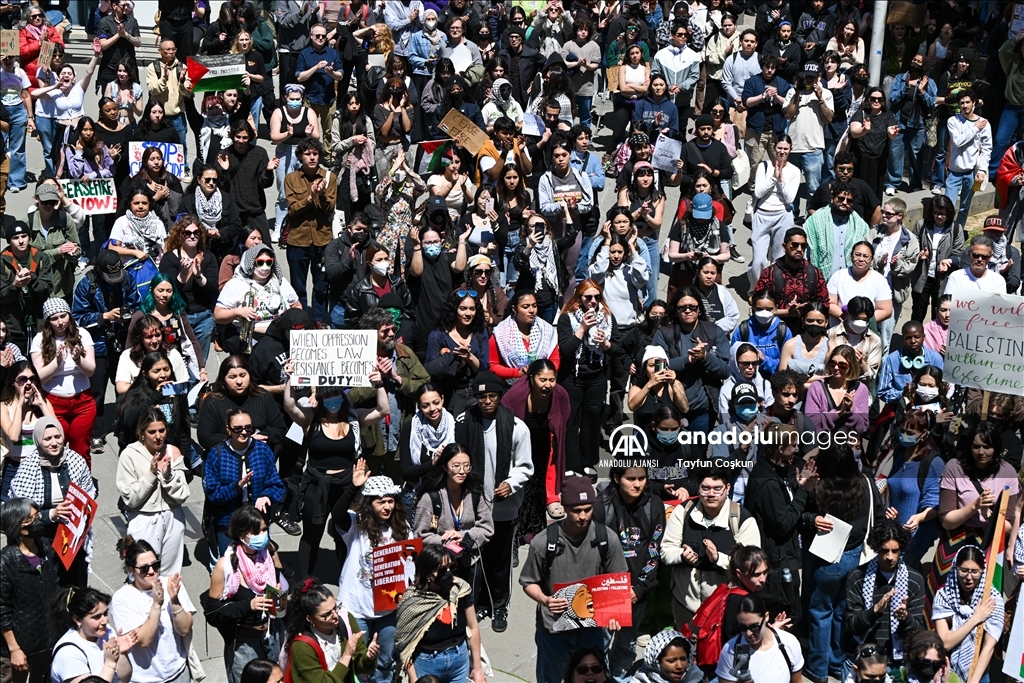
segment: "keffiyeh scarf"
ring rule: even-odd
[[[670,642],[678,638],[686,640],[685,636],[678,631],[669,629],[659,632],[653,636],[644,652],[643,663],[637,672],[634,680],[644,681],[644,683],[669,683],[662,675],[659,659]],[[695,666],[692,661],[690,666]]]
[[[969,621],[983,597],[985,581],[983,576],[966,605],[961,602],[960,588],[956,568],[959,564],[959,557],[968,547],[981,551],[977,546],[967,545],[960,549],[949,573],[946,582],[935,595],[932,611],[932,620],[951,618],[950,630],[956,630]],[[973,630],[949,655],[953,670],[966,682],[975,653],[975,635]],[[983,626],[986,632],[997,640],[1001,637],[1004,623],[1004,609],[1003,602],[998,590],[993,587],[990,594],[995,599],[995,609]]]
[[[409,443],[410,455],[414,465],[421,465],[421,453],[424,447],[430,455],[438,448],[454,443],[455,419],[448,410],[442,410],[440,422],[436,428],[431,425],[423,412],[418,409],[412,419],[410,426],[410,439]]]
[[[215,229],[222,217],[223,211],[223,204],[220,189],[215,190],[208,199],[204,194],[201,189],[197,188],[195,192],[195,204],[198,217],[203,226],[208,229]]]
[[[140,246],[148,246],[152,244],[162,247],[163,242],[166,237],[166,231],[163,223],[154,211],[149,211],[144,217],[140,218],[129,210],[125,215],[129,226],[134,235],[140,239]]]
[[[513,368],[519,368],[527,366],[532,359],[543,358],[548,358],[554,347],[556,341],[554,328],[543,320],[538,318],[534,322],[531,328],[529,338],[529,349],[524,343],[514,316],[510,316],[498,324],[494,329],[495,343],[506,366]]]
[[[605,353],[604,349],[595,340],[595,336],[598,330],[604,330],[606,339],[611,339],[612,329],[612,322],[611,317],[606,315],[602,306],[598,306],[595,310],[597,317],[597,323],[587,331],[575,354],[576,362],[576,372],[578,376],[580,363],[585,350],[589,355],[588,361],[596,361],[602,366]],[[569,314],[573,335],[582,323],[585,312],[581,307]]]
[[[1007,246],[1008,242],[1005,233],[999,240],[993,240],[992,257],[989,262],[988,269],[997,273],[1004,267],[1008,260]]]
[[[898,634],[899,621],[895,616],[895,611],[909,594],[909,572],[905,563],[901,558],[896,569],[894,584],[894,593],[889,603],[889,624],[893,658],[897,660],[903,660],[902,639]],[[866,568],[862,588],[862,597],[866,608],[875,604],[874,593],[878,571],[878,558],[876,557],[870,560]],[[862,643],[864,639],[858,639],[858,643]]]
[[[504,112],[508,112],[513,102],[511,94],[508,98],[503,98],[500,94],[501,88],[505,85],[511,86],[510,80],[503,78],[498,78],[493,82],[491,91],[492,95],[492,100],[500,111]]]
[[[529,260],[529,265],[535,276],[535,292],[541,291],[546,283],[555,292],[559,291],[558,277],[555,252],[553,239],[546,234],[542,241],[531,249]]]

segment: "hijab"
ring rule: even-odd
[[[57,461],[53,461],[51,456],[44,451],[43,446],[43,438],[47,429],[56,428],[60,433],[62,440],[65,439],[64,429],[58,420],[52,417],[44,416],[36,421],[33,431],[33,440],[42,465],[45,467],[58,467],[63,465],[67,456],[66,442],[62,449]]]

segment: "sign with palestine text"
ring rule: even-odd
[[[370,387],[368,376],[376,367],[377,355],[377,330],[329,330],[294,330],[290,332],[291,358],[294,370],[291,379],[292,386]]]
[[[979,389],[1024,397],[1024,297],[991,293],[958,288],[952,292],[952,309],[947,338],[944,372],[947,381]]]
[[[72,563],[84,544],[96,515],[98,508],[97,502],[83,489],[73,482],[70,482],[65,498],[71,505],[72,510],[68,518],[58,526],[52,546],[59,559],[66,569],[70,569]]]

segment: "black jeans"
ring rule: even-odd
[[[912,291],[912,309],[911,320],[925,323],[930,319],[925,317],[928,313],[929,305],[931,305],[933,316],[938,307],[938,300],[941,294],[939,290],[938,283],[935,277],[928,277],[922,292]]]
[[[609,382],[607,371],[596,373],[585,372],[565,378],[561,383],[569,395],[571,408],[566,433],[566,469],[581,474],[586,467],[595,468],[599,458],[601,419]]]
[[[257,229],[261,232],[264,244],[271,244],[271,236],[269,224],[264,210],[257,213],[246,213],[240,212],[239,216],[242,224],[248,229]],[[242,234],[248,234],[248,230],[247,231]]]
[[[482,579],[479,583],[475,601],[480,608],[488,609],[492,617],[497,609],[508,609],[510,603],[512,583],[512,563],[513,543],[515,535],[516,520],[494,522],[494,532],[488,542],[481,547]]]
[[[161,42],[165,40],[171,40],[177,45],[177,57],[183,61],[185,57],[194,55],[193,40],[193,26],[191,17],[187,17],[177,20],[170,20],[161,18],[159,25]]]
[[[113,384],[115,379],[119,360],[119,356],[110,357],[110,354],[96,357],[96,369],[89,381],[94,394],[97,408],[97,419],[94,425],[92,438],[104,438],[112,429],[112,419],[106,419],[105,412],[105,396],[108,383]]]
[[[298,53],[286,52],[278,52],[279,67],[279,75],[278,94],[282,103],[285,98],[285,93],[284,89],[286,85],[298,82],[295,72]]]

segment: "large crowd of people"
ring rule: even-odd
[[[93,56],[85,67],[67,60],[66,41],[86,43],[60,0],[3,1],[0,26],[19,33],[19,52],[0,55],[0,213],[5,247],[0,255],[0,529],[0,678],[5,683],[186,683],[206,676],[192,643],[194,614],[220,633],[229,683],[485,682],[487,634],[508,630],[515,579],[536,609],[533,680],[543,683],[853,682],[974,683],[1003,680],[1002,661],[1024,568],[1023,397],[963,387],[943,372],[954,297],[1020,291],[1024,200],[1024,34],[1011,30],[1015,3],[924,0],[874,22],[874,3],[857,0],[544,0],[537,2],[446,0],[158,0],[157,59],[142,64],[143,37],[132,0],[102,0],[86,23]],[[361,387],[293,386],[292,331],[330,328],[370,331],[377,357]],[[75,516],[71,484],[95,499],[115,498],[128,528],[114,549],[89,537],[67,568],[51,547]],[[423,541],[395,609],[378,610],[372,579],[375,548],[415,538]],[[628,574],[632,615],[605,621],[583,582],[613,572]],[[206,93],[188,58],[243,54],[236,88]],[[90,216],[64,191],[68,180],[112,179],[118,211]],[[117,550],[126,581],[110,596],[89,580],[92,558]],[[974,194],[993,184],[1000,199],[978,230],[966,230]],[[181,572],[187,552],[208,565],[209,585],[185,585]],[[618,448],[627,423],[647,446],[641,458]],[[6,213],[6,196],[34,193],[27,215]],[[100,491],[94,470],[116,462],[116,487]],[[298,554],[284,559],[274,535],[298,536]],[[341,575],[326,575],[320,549],[333,552]],[[154,142],[177,144],[185,163],[167,158]],[[991,547],[1006,548],[994,586]],[[39,145],[43,162],[30,170],[26,149]],[[881,49],[880,73],[871,73],[867,55]],[[201,521],[186,509],[203,493]],[[727,263],[747,276],[722,279]],[[832,556],[812,545],[828,537]]]

